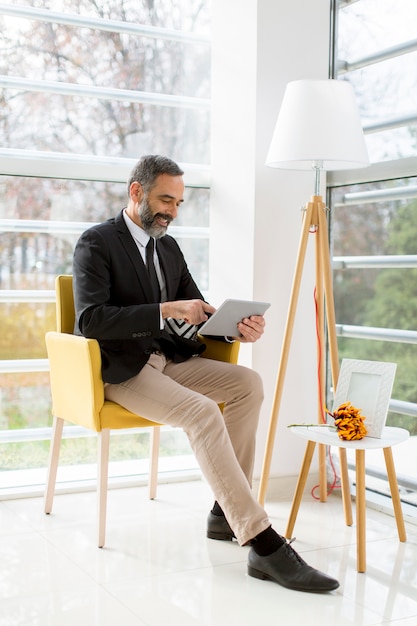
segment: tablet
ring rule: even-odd
[[[226,299],[223,303],[207,321],[200,327],[198,332],[202,335],[207,335],[236,337],[240,336],[237,325],[243,318],[247,318],[253,315],[263,315],[265,311],[269,308],[270,303],[264,302],[257,302],[244,300]]]

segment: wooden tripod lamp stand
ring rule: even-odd
[[[331,269],[326,211],[320,192],[320,171],[325,170],[352,169],[369,165],[369,161],[352,86],[347,81],[331,80],[298,80],[288,84],[277,121],[266,162],[268,166],[286,169],[315,171],[315,191],[305,208],[295,271],[291,293],[272,407],[258,497],[262,506],[265,501],[275,440],[278,417],[284,384],[302,274],[309,234],[314,231],[316,238],[315,254],[316,262],[317,340],[317,361],[319,374],[317,410],[319,423],[323,421],[325,353],[325,316],[329,349],[333,388],[336,389],[339,369]],[[325,448],[321,445],[319,449],[320,499],[325,501],[327,494],[325,456]],[[346,451],[340,447],[342,488],[348,491]]]

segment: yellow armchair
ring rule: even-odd
[[[111,429],[144,428],[151,428],[150,464],[149,477],[149,498],[156,498],[160,431],[160,424],[148,420],[125,409],[121,406],[104,398],[104,387],[101,375],[101,355],[98,341],[73,334],[75,315],[71,275],[61,275],[56,278],[56,299],[57,331],[46,332],[46,343],[50,369],[50,381],[52,401],[53,426],[44,503],[45,513],[51,514],[54,496],[63,426],[65,421],[82,426],[98,433],[98,478],[97,482],[98,508],[98,546],[103,548],[105,541],[109,446]],[[204,338],[204,342],[207,346],[203,356],[208,358],[237,363],[239,350],[239,342],[230,344]]]

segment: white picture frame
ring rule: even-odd
[[[342,404],[347,401],[360,410],[365,419],[364,423],[367,429],[369,437],[381,438],[386,421],[396,370],[396,363],[348,359],[343,359],[342,362],[333,404],[333,413]]]

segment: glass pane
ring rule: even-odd
[[[44,80],[129,90],[205,98],[209,97],[209,76],[210,48],[209,43],[185,42],[156,39],[138,34],[117,33],[60,24],[53,24],[13,17],[3,17],[7,29],[2,34],[6,48],[4,60],[9,65],[9,74],[32,80]]]
[[[52,422],[50,402],[49,374],[45,372],[31,372],[15,374],[0,374],[0,408],[0,430],[11,430],[49,426]]]
[[[2,330],[0,340],[0,360],[27,359],[46,359],[45,332],[56,329],[55,303],[8,303],[0,302],[0,317]],[[50,279],[51,283],[48,288],[53,289],[54,275]]]
[[[19,92],[4,88],[3,96],[9,104],[10,114],[0,122],[0,138],[2,146],[8,148],[106,156],[136,158],[143,154],[156,153],[168,155],[176,161],[192,163],[209,163],[209,110],[204,110],[145,105],[138,103],[130,103],[39,93]]]
[[[381,50],[398,45],[403,42],[416,38],[416,32],[417,6],[414,0],[401,0],[400,4],[398,0],[361,0],[357,2],[352,2],[339,10],[339,30],[337,34],[337,41],[339,49],[339,58],[348,61],[375,53]]]
[[[2,176],[0,182],[0,289],[53,289],[55,276],[60,273],[71,273],[73,249],[78,238],[84,228],[80,227],[78,232],[59,232],[59,226],[54,227],[53,222],[101,222],[113,216],[126,205],[126,185],[122,183],[91,182]],[[209,189],[186,188],[184,195],[185,200],[174,223],[176,227],[186,226],[209,227]],[[194,278],[203,290],[207,290],[208,278],[208,239],[195,239],[182,237],[179,233],[179,240]],[[44,227],[46,232],[10,232],[2,228],[2,219],[40,220],[53,223]],[[21,189],[28,189],[29,193],[21,193]]]
[[[331,191],[332,219],[332,253],[334,257],[343,256],[416,255],[415,243],[417,235],[417,198],[361,204],[359,200],[357,205],[340,205],[344,194],[415,185],[417,178],[411,178],[406,180],[385,181],[337,188]],[[389,329],[416,330],[417,300],[414,287],[417,283],[417,268],[389,268],[333,269],[336,318],[338,324]],[[348,358],[396,362],[397,368],[392,397],[403,401],[417,403],[417,345],[385,341],[347,338],[340,337],[338,341],[341,358]],[[394,415],[389,418],[388,424],[406,427],[412,434],[417,435],[417,421],[414,417]]]
[[[150,451],[150,433],[146,429],[140,432],[121,435],[115,432],[111,438],[109,460],[119,466],[114,468],[112,474],[121,476],[126,475],[126,468],[130,467],[136,473],[145,473],[149,470],[146,464],[127,464],[126,461],[141,461],[149,459]],[[2,443],[0,438],[0,472],[47,467],[50,441],[27,441],[7,443]],[[72,438],[64,438],[61,445],[59,466],[91,465],[95,467],[97,459],[97,436],[92,436]],[[175,429],[161,430],[160,458],[176,456],[193,456],[188,440],[183,432]],[[34,427],[28,423],[27,427]]]
[[[17,176],[0,176],[0,219],[43,220],[77,222],[95,222],[107,219],[120,208],[126,205],[126,185],[122,183],[113,183],[41,178]]]

